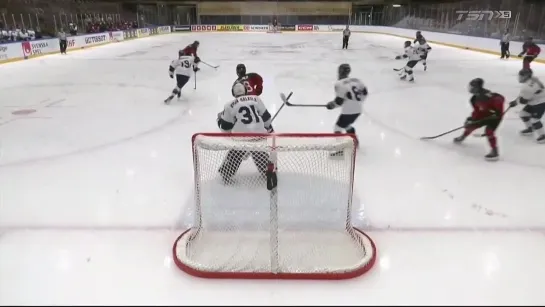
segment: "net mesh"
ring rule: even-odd
[[[355,157],[355,140],[349,135],[247,135],[202,134],[194,136],[193,147],[195,174],[195,219],[193,227],[179,237],[174,248],[175,259],[185,272],[206,277],[220,277],[223,273],[235,278],[238,273],[248,277],[276,277],[283,275],[313,278],[321,274],[335,274],[339,278],[353,274],[359,275],[371,265],[375,255],[373,243],[366,235],[352,227],[350,217]],[[278,177],[277,186],[270,191],[267,187],[267,175],[272,169]]]

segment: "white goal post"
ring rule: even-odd
[[[174,262],[182,271],[194,276],[208,278],[277,279],[345,279],[357,277],[370,270],[376,259],[376,247],[370,237],[352,225],[352,203],[356,150],[356,140],[353,135],[341,134],[282,134],[198,133],[192,136],[195,202],[193,210],[194,218],[193,225],[176,239],[172,249]],[[273,172],[278,182],[272,186],[267,186]],[[340,159],[330,158],[333,152],[344,152]]]

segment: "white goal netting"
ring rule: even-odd
[[[214,278],[279,278],[342,279],[356,277],[366,272],[373,265],[376,255],[374,244],[368,236],[352,226],[351,217],[356,145],[353,136],[338,134],[279,134],[273,135],[204,133],[193,136],[195,202],[193,227],[184,232],[176,241],[173,248],[174,260],[178,267],[191,275]],[[272,174],[276,175],[276,185],[268,186]],[[331,154],[340,152],[342,157],[331,158]]]

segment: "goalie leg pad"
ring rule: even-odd
[[[239,150],[230,150],[227,155],[224,161],[219,170],[219,171],[223,178],[225,180],[229,179],[235,175],[239,168],[247,152]]]
[[[250,153],[254,162],[260,173],[261,174],[265,175],[267,171],[267,166],[269,162],[269,154],[265,152],[257,151],[255,151]]]

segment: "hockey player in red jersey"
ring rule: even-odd
[[[460,136],[454,139],[454,143],[460,143],[475,130],[482,127],[485,127],[485,134],[488,139],[491,149],[490,153],[485,156],[485,159],[491,161],[495,161],[499,159],[499,155],[497,147],[497,140],[495,134],[495,132],[502,120],[504,109],[505,98],[501,95],[490,91],[484,88],[484,80],[480,78],[475,78],[469,84],[469,92],[473,94],[470,100],[473,110],[472,115],[466,119],[464,133]]]
[[[263,79],[259,74],[255,73],[246,73],[246,66],[243,64],[238,64],[236,67],[237,79],[234,83],[240,82],[246,87],[248,95],[256,95],[258,96],[262,94],[263,88]]]
[[[528,37],[523,45],[523,51],[517,56],[521,57],[524,56],[523,61],[523,69],[530,69],[530,64],[533,60],[539,56],[541,50],[539,46],[533,42],[533,38],[532,37]]]
[[[193,43],[184,48],[184,49],[180,52],[184,54],[193,55],[194,57],[198,57],[197,54],[197,50],[200,44],[198,41],[194,41]]]

